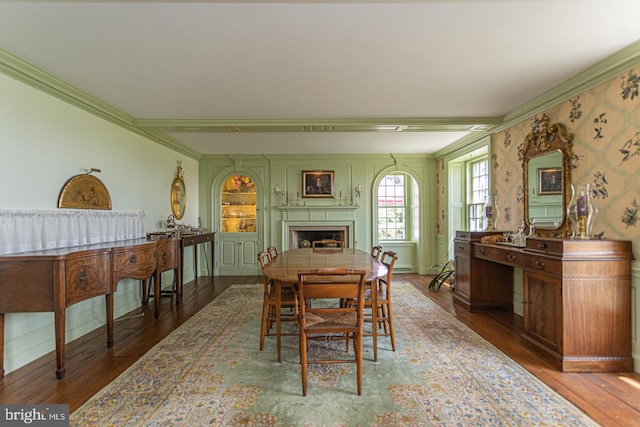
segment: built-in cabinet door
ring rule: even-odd
[[[562,356],[562,335],[563,321],[562,298],[562,287],[561,280],[552,276],[525,271],[524,278],[524,335],[556,353]]]
[[[230,234],[222,235],[218,241],[218,275],[237,275],[239,274],[250,275],[261,274],[257,263],[258,243],[258,239],[257,234],[251,233],[244,234],[241,236],[234,236]]]

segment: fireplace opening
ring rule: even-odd
[[[311,247],[311,243],[315,240],[330,239],[337,240],[345,242],[345,247],[348,247],[348,227],[338,226],[305,226],[301,227],[290,227],[290,243],[289,247],[292,249],[300,248]]]

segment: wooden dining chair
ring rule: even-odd
[[[397,260],[397,253],[394,251],[387,251],[382,254],[380,262],[387,267],[387,274],[371,284],[372,286],[365,291],[365,310],[369,309],[370,317],[365,316],[365,321],[371,322],[372,326],[374,361],[377,361],[377,340],[379,336],[388,336],[391,342],[392,350],[396,352],[394,327],[392,311],[391,294],[391,285],[394,266]],[[379,332],[381,328],[383,332]]]
[[[321,239],[323,240],[318,240],[312,241],[312,249],[314,250],[318,248],[323,248],[328,249],[326,248],[335,249],[344,249],[344,241],[332,239]]]
[[[303,396],[307,394],[307,370],[308,364],[329,364],[356,363],[357,394],[362,395],[362,338],[365,270],[352,270],[344,268],[326,268],[321,269],[299,271],[297,288],[300,310],[299,314],[300,334],[299,344],[300,348],[301,375]],[[354,345],[354,358],[333,356],[335,358],[309,359],[309,341],[327,339],[352,340]],[[343,299],[353,300],[354,304],[344,307],[336,303]]]
[[[383,253],[380,261],[387,267],[387,274],[383,277],[377,279],[371,282],[365,282],[364,321],[371,324],[371,332],[364,332],[363,336],[372,336],[373,352],[373,360],[377,362],[377,342],[379,336],[389,336],[391,341],[392,351],[396,351],[391,301],[391,281],[393,272],[393,268],[397,259],[397,253],[394,251],[388,251]],[[354,300],[346,300],[341,303],[344,307],[354,304]],[[384,332],[379,332],[380,328]]]
[[[267,252],[269,256],[269,259],[272,260],[274,259],[278,256],[279,252],[276,246],[270,246],[267,248]]]
[[[378,261],[380,261],[380,257],[383,251],[382,252],[382,247],[378,245],[372,247],[371,255]]]
[[[274,336],[271,331],[275,322],[276,328],[276,333],[277,361],[281,363],[281,336],[293,336],[298,333],[282,333],[281,324],[282,321],[297,321],[297,299],[292,284],[282,284],[278,281],[271,280],[267,276],[263,274],[263,303],[260,336],[260,351],[264,350],[265,336]],[[257,258],[262,270],[272,261],[267,252],[259,252]],[[284,313],[283,308],[289,308]]]

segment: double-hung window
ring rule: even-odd
[[[489,178],[488,159],[485,157],[472,160],[467,163],[467,217],[470,231],[479,231],[484,230],[485,226],[484,209],[485,204],[489,196]]]
[[[403,173],[386,175],[379,183],[377,194],[378,220],[378,240],[405,240],[407,236],[407,225],[408,199],[407,176]]]

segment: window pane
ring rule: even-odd
[[[406,201],[405,174],[392,174],[384,177],[379,184],[377,196],[378,206],[378,240],[401,240],[405,239],[406,233]]]
[[[468,217],[469,229],[472,231],[480,231],[484,229],[484,223],[485,219],[483,215],[483,208],[488,196],[489,190],[489,177],[488,160],[484,157],[483,159],[469,162],[467,169],[469,172],[469,176],[468,180],[469,184],[467,197],[468,201]]]

